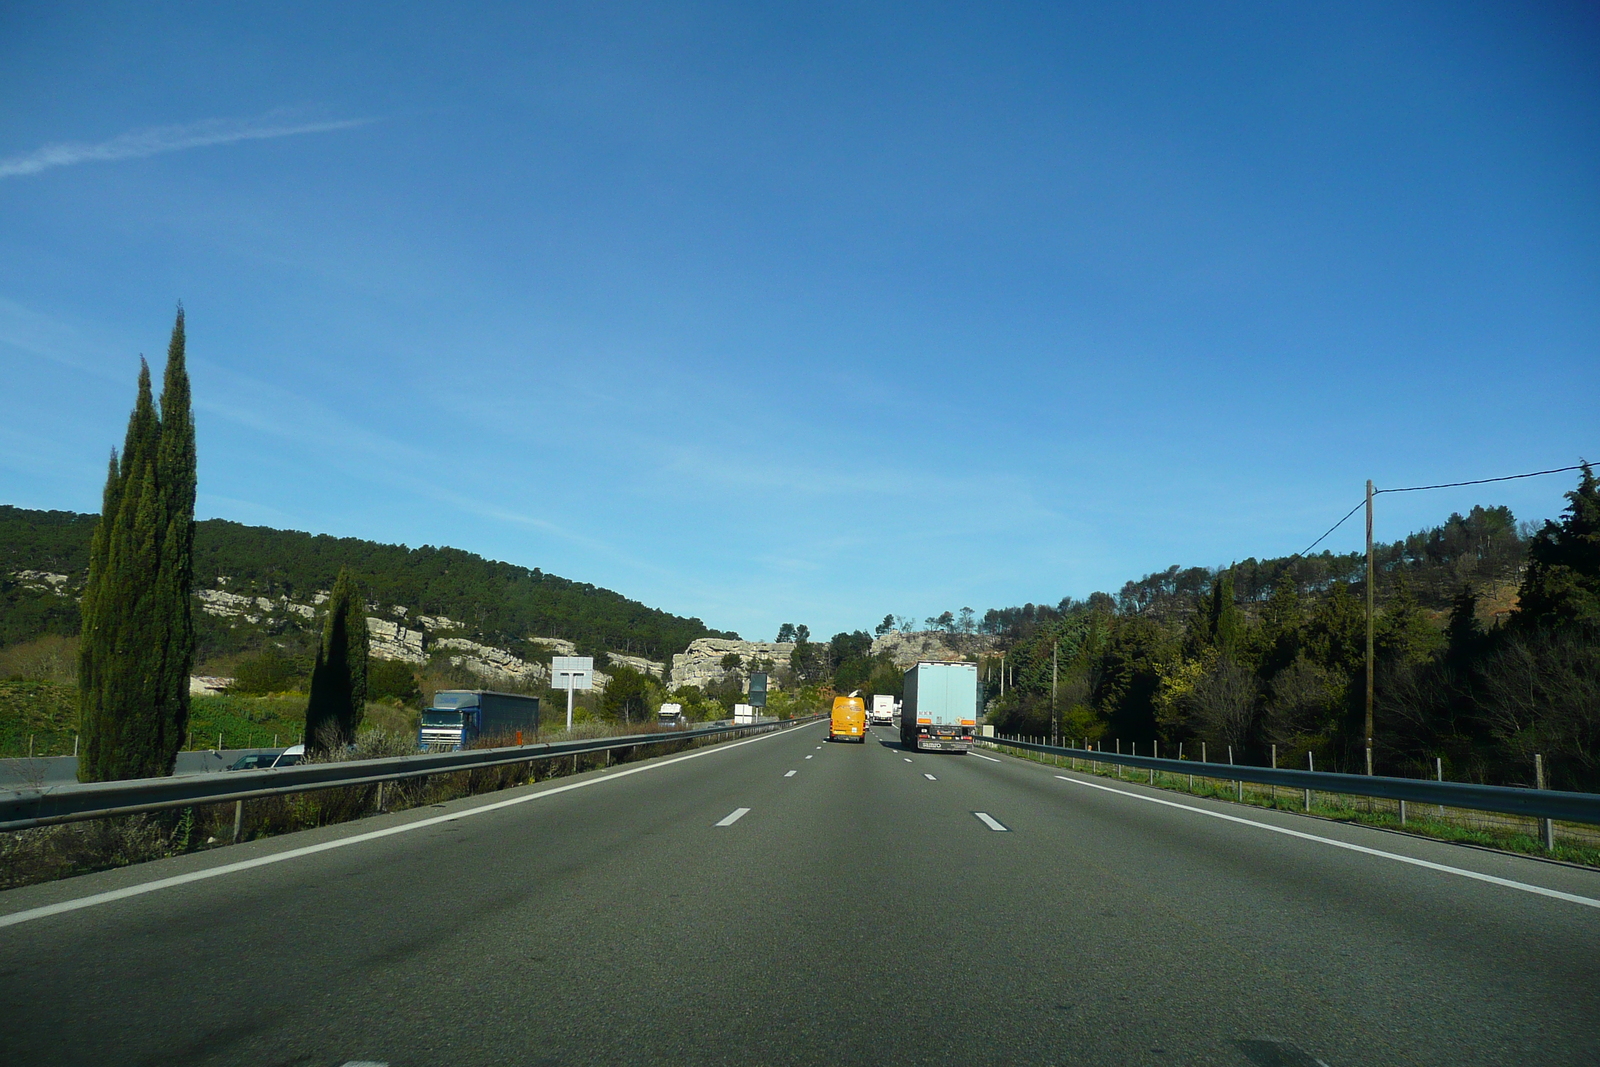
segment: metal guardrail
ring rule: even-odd
[[[1288,787],[1322,793],[1355,795],[1588,824],[1600,824],[1600,794],[1547,790],[1327,772],[1319,772],[1180,760],[1047,745],[997,735],[978,740],[1044,754],[1067,756],[1081,760],[1219,780]]]
[[[808,718],[773,722],[462,751],[326,763],[302,763],[286,768],[233,771],[228,773],[90,783],[71,783],[43,788],[0,792],[0,831],[4,831],[196,805],[223,803],[345,786],[363,785],[429,775],[473,770],[620,749],[740,733],[760,733],[813,721]]]

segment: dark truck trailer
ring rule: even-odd
[[[976,727],[978,700],[977,665],[972,663],[923,661],[914,665],[905,673],[901,715],[901,738],[903,747],[914,750],[966,752],[972,748]]]
[[[536,697],[490,691],[441,690],[436,692],[430,707],[422,713],[419,734],[419,748],[425,751],[450,751],[469,747],[481,740],[499,741],[513,744],[521,731],[529,742],[538,729],[540,718],[540,700]]]

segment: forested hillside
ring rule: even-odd
[[[224,588],[233,594],[306,599],[331,588],[341,565],[353,572],[370,602],[385,607],[399,604],[414,614],[446,615],[490,640],[513,644],[531,636],[563,638],[588,651],[619,650],[662,660],[697,638],[738,636],[709,629],[699,619],[674,616],[602,588],[449,548],[419,548],[256,527],[213,518],[197,523],[194,571],[195,589]],[[78,608],[71,595],[84,579],[96,516],[0,506],[0,646],[50,633],[74,634],[78,627]],[[197,612],[203,654],[247,650],[228,648],[229,641],[250,641],[254,635]],[[67,575],[66,584],[38,576]]]
[[[1319,769],[1365,770],[1365,560],[1361,555],[1322,555],[1246,561],[1219,570],[1175,567],[1126,584],[1119,594],[989,611],[977,628],[996,635],[1006,652],[1007,693],[990,704],[996,721],[1007,732],[1049,735],[1144,746],[1157,739],[1169,755],[1183,742],[1192,755],[1204,741],[1212,755],[1265,764],[1275,744],[1280,765],[1304,767],[1313,752]],[[1438,758],[1450,778],[1531,785],[1534,753],[1542,753],[1556,788],[1600,790],[1600,489],[1586,467],[1562,520],[1520,531],[1507,508],[1481,508],[1376,550],[1374,757],[1378,774],[1431,775]],[[985,663],[990,677],[998,677],[998,659]]]

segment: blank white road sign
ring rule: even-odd
[[[593,657],[552,657],[551,676],[551,688],[558,690],[588,690],[593,688]]]

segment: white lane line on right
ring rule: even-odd
[[[978,753],[974,751],[969,753],[970,754],[991,762],[1002,762],[1001,760]]]
[[[1453,867],[1261,822],[1159,798],[1057,775],[1060,780],[1121,795],[1135,799],[1175,808],[1288,836],[1389,860],[1594,908],[1600,909],[1600,900],[1576,895],[1460,868]]]
[[[924,772],[924,777],[928,780],[932,781],[936,781],[937,779],[933,774]]]
[[[798,772],[795,770],[790,770],[785,773],[784,777],[792,777]]]
[[[741,807],[736,809],[726,817],[714,824],[717,827],[726,827],[731,826],[738,821],[752,809],[745,807]]]
[[[1005,832],[1009,832],[1009,828],[999,822],[987,813],[974,811],[973,814],[993,831]]]

